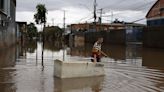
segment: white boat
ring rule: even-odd
[[[79,78],[86,77],[99,76],[103,76],[105,75],[104,66],[103,64],[96,64],[91,62],[85,61],[72,61],[68,62],[59,60],[55,60],[54,65],[54,76],[55,76],[59,78]]]

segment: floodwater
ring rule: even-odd
[[[103,49],[109,56],[109,58],[102,58],[102,60],[105,65],[105,69],[106,75],[101,77],[80,78],[68,79],[59,79],[53,76],[54,69],[53,65],[55,59],[76,60],[87,60],[89,59],[92,46],[91,44],[85,44],[84,46],[75,44],[68,46],[62,46],[60,42],[52,43],[46,43],[44,53],[44,67],[42,67],[41,62],[41,58],[42,44],[34,41],[30,41],[29,43],[23,45],[13,46],[6,50],[0,50],[0,92],[164,92],[164,50],[158,49],[148,49],[144,48],[140,45],[128,45],[127,47],[123,46],[103,45]],[[63,51],[62,47],[65,47]]]

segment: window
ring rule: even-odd
[[[0,10],[4,10],[4,0],[0,0]]]
[[[160,12],[164,12],[164,8],[160,8]]]

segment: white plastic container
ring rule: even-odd
[[[55,60],[54,65],[54,76],[58,77],[59,78],[79,78],[84,77],[99,76],[103,76],[105,75],[104,66],[103,64],[95,64],[91,62],[83,61],[77,62],[79,61],[64,62],[59,60]]]

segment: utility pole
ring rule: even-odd
[[[113,21],[113,11],[111,11],[111,24]]]
[[[102,17],[103,9],[101,7],[100,12],[100,31],[102,31]]]
[[[66,18],[65,15],[65,11],[64,9],[64,13],[63,22],[63,28],[64,32],[62,32],[65,33],[65,22]],[[65,61],[65,46],[63,42],[63,61]],[[63,34],[63,38],[64,38],[64,34]]]
[[[54,18],[52,18],[52,26],[54,26]]]
[[[113,11],[111,11],[111,30],[113,26],[112,27],[113,21]]]
[[[101,7],[100,12],[100,16],[101,20],[100,21],[100,25],[102,22],[102,17],[103,9]]]
[[[94,22],[95,30],[97,30],[96,27],[96,21],[97,17],[96,12],[97,3],[96,0],[94,0]]]
[[[96,0],[94,0],[94,21],[96,24],[96,17],[97,19],[96,10],[97,5]]]
[[[65,11],[64,9],[64,13],[63,24],[63,29],[65,33],[65,19],[66,21],[65,15]]]

